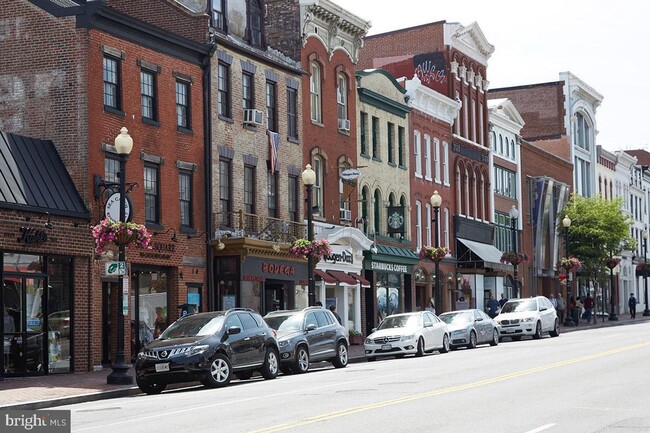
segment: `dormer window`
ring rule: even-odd
[[[223,31],[227,30],[226,29],[225,20],[225,0],[211,0],[212,18],[212,26],[216,29]]]
[[[253,47],[262,48],[263,46],[263,38],[262,27],[263,23],[262,6],[262,0],[250,0],[249,5],[249,33],[250,43]]]

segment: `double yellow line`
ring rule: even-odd
[[[249,433],[269,433],[282,431],[291,429],[362,412],[436,396],[457,392],[512,379],[565,366],[583,362],[650,346],[650,342],[645,342],[580,357],[515,372],[475,382],[450,387],[418,394],[355,407],[347,409],[341,411],[333,412],[297,421],[294,421],[254,431]]]

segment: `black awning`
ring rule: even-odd
[[[53,215],[57,215],[84,218],[89,218],[89,214],[78,192],[52,141],[32,138],[8,133],[0,132],[0,207],[25,211],[40,212],[48,212]]]

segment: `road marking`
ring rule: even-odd
[[[538,433],[551,428],[555,426],[557,424],[553,423],[551,423],[539,427],[535,429],[531,430],[525,433]]]
[[[358,406],[340,411],[324,414],[298,421],[294,421],[250,432],[251,433],[270,433],[288,430],[293,430],[299,427],[354,414],[409,402],[456,392],[479,387],[512,379],[561,367],[588,361],[628,351],[642,348],[650,346],[650,342],[647,342],[619,348],[554,363],[546,365],[523,370],[475,382],[450,387],[370,404]]]

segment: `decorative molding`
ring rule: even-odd
[[[460,101],[453,100],[432,89],[421,84],[421,80],[415,74],[412,80],[406,80],[405,85],[407,92],[409,106],[442,121],[452,125],[458,115],[461,105]]]

